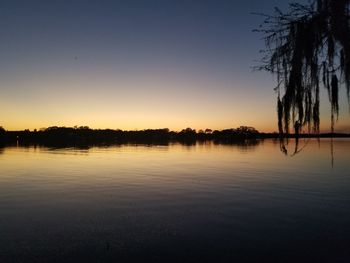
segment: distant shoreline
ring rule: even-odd
[[[82,127],[52,127],[38,131],[37,130],[31,131],[27,130],[21,131],[10,131],[0,130],[0,143],[5,145],[10,144],[23,144],[62,145],[93,145],[135,143],[156,144],[166,144],[170,142],[178,142],[188,144],[193,144],[198,141],[213,141],[217,143],[232,144],[241,144],[247,141],[251,143],[255,140],[266,139],[280,139],[279,133],[261,133],[252,127],[242,126],[236,128],[221,130],[211,130],[209,129],[196,131],[190,128],[186,128],[179,132],[171,131],[167,128],[161,129],[150,129],[138,131],[129,131],[106,129],[91,129],[88,127],[84,126]],[[324,133],[320,134],[300,134],[298,138],[350,138],[350,134],[340,133]],[[284,138],[295,138],[295,134],[289,134],[288,136],[284,136]]]

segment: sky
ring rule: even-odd
[[[30,1],[2,0],[0,6],[0,125],[9,130],[36,129],[52,126],[88,126],[92,128],[106,128],[132,130],[151,128],[169,128],[176,131],[188,127],[199,129],[221,129],[237,127],[241,125],[252,126],[261,131],[271,132],[277,130],[275,82],[270,74],[251,70],[262,55],[258,52],[265,47],[260,35],[251,31],[263,21],[260,16],[252,15],[253,12],[271,13],[276,5],[285,11],[290,1],[272,0],[248,0],[244,1],[218,0],[118,0],[105,1],[55,0]],[[349,109],[344,91],[341,95],[341,112],[336,131],[350,131]],[[321,126],[324,131],[328,131],[330,126],[329,104],[326,97],[322,101]]]

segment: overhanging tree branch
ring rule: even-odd
[[[277,81],[276,91],[278,95],[277,100],[278,126],[281,136],[289,134],[292,125],[295,134],[299,134],[305,127],[310,132],[319,133],[320,121],[320,86],[325,87],[328,92],[331,109],[331,128],[334,132],[334,125],[339,113],[339,88],[345,85],[349,99],[350,87],[350,18],[349,13],[350,0],[316,0],[307,5],[303,5],[296,3],[291,4],[289,12],[284,13],[276,7],[273,15],[258,14],[264,16],[264,21],[256,31],[263,34],[265,43],[265,48],[258,70],[264,70],[276,75]]]

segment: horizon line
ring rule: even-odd
[[[164,130],[168,130],[168,132],[173,132],[178,133],[187,129],[191,129],[197,133],[211,133],[215,131],[236,130],[240,128],[246,128],[253,129],[259,133],[266,134],[279,134],[279,131],[270,131],[272,132],[264,131],[258,131],[255,127],[251,126],[241,125],[235,128],[213,129],[209,128],[203,129],[197,129],[189,127],[184,128],[179,130],[172,130],[166,127],[160,128],[133,129],[129,130],[128,129],[112,128],[92,128],[88,126],[80,126],[74,125],[76,126],[55,126],[43,127],[39,129],[36,128],[32,129],[24,128],[26,129],[12,130],[8,130],[1,126],[0,127],[4,129],[5,132],[42,132],[47,130],[51,128],[56,128],[77,129],[75,130],[83,129],[87,129],[95,131],[102,130],[107,130],[127,132],[134,132]],[[314,135],[337,134],[341,134],[350,135],[350,132],[340,131],[339,132],[335,131],[334,132],[330,131],[323,131],[318,133],[312,132],[307,132],[305,131],[300,134],[309,135]],[[295,135],[291,131],[290,135]]]

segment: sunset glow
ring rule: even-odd
[[[109,2],[103,5],[91,3],[80,5],[78,0],[73,5],[41,3],[40,8],[26,2],[19,9],[15,1],[6,3],[0,12],[2,19],[1,31],[3,40],[0,44],[0,91],[0,125],[9,130],[38,129],[51,126],[88,126],[92,128],[105,128],[135,130],[166,127],[174,131],[189,127],[197,129],[222,129],[236,127],[241,125],[252,126],[263,132],[277,131],[275,81],[269,74],[251,70],[261,56],[259,52],[263,45],[260,34],[250,32],[261,22],[261,18],[250,14],[255,11],[268,12],[275,4],[285,8],[287,4],[270,0],[268,5],[259,1],[251,1],[244,3],[221,1],[219,5],[214,1],[194,2],[189,4],[167,1],[161,4],[127,4],[119,2]],[[341,114],[336,129],[340,131],[349,131],[349,117],[345,91],[341,98]],[[330,131],[328,99],[325,95],[322,105],[322,131]],[[74,10],[79,10],[78,17]]]

